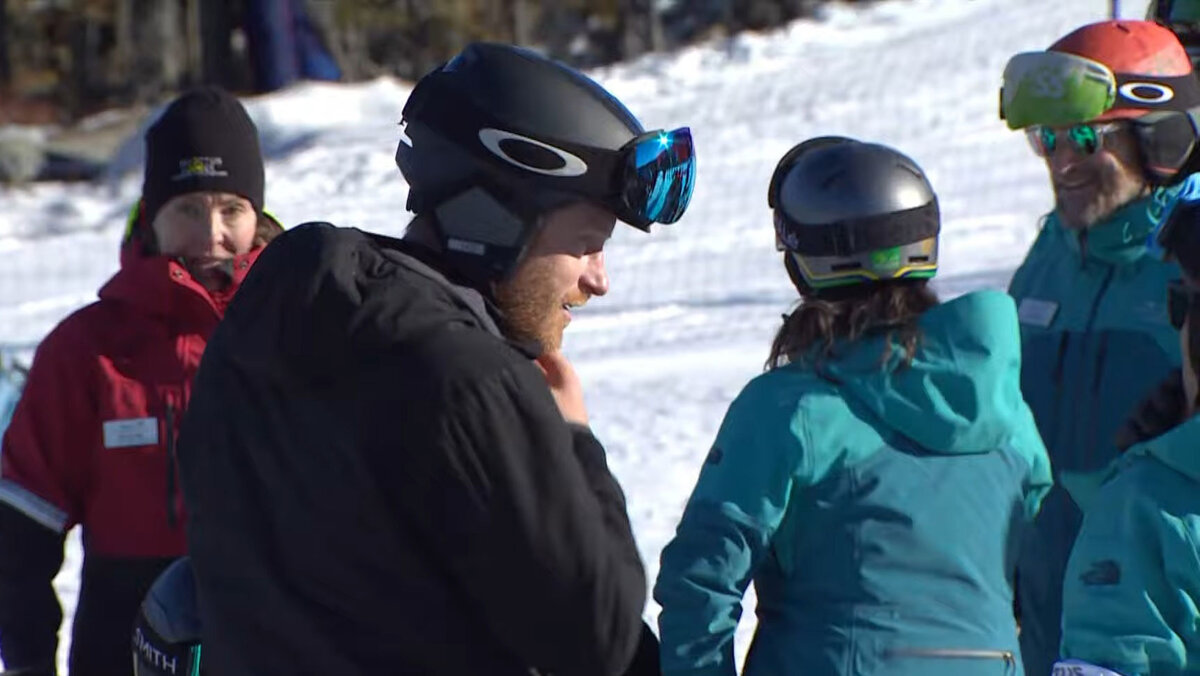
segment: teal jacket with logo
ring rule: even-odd
[[[1065,489],[1104,470],[1117,454],[1114,433],[1142,399],[1180,362],[1178,336],[1169,323],[1166,307],[1167,282],[1180,276],[1178,267],[1147,252],[1147,238],[1170,211],[1179,195],[1195,193],[1200,185],[1195,176],[1178,189],[1162,190],[1125,206],[1106,221],[1087,229],[1086,236],[1062,226],[1055,214],[1050,215],[1031,250],[1013,278],[1009,290],[1018,305],[1023,345],[1022,389],[1050,455],[1056,485],[1043,504],[1019,563],[1018,584],[1022,650],[1028,674],[1049,674],[1059,646],[1063,571],[1082,516]]]
[[[1085,516],[1066,570],[1063,592],[1062,655],[1101,665],[1129,676],[1156,676],[1200,673],[1200,418],[1194,417],[1158,437],[1133,446],[1114,463],[1110,479],[1092,496],[1082,487],[1071,492],[1083,505]]]
[[[654,596],[663,609],[659,618],[664,675],[735,675],[733,640],[747,586],[755,582],[758,625],[743,673],[762,676],[811,675],[966,676],[1021,673],[1011,588],[1019,540],[1051,481],[1047,456],[1020,390],[1020,342],[1014,302],[1003,293],[983,290],[932,308],[919,319],[924,338],[910,367],[901,367],[898,349],[885,358],[885,339],[874,338],[844,345],[819,373],[799,362],[754,378],[731,404],[673,539],[663,552]]]

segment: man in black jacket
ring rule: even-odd
[[[589,429],[580,380],[558,348],[572,309],[608,291],[602,250],[618,219],[642,229],[677,220],[688,206],[695,166],[688,130],[646,132],[624,106],[589,78],[533,53],[505,45],[475,44],[419,82],[406,104],[397,161],[410,187],[408,207],[417,214],[403,241],[321,223],[300,226],[276,240],[261,256],[207,347],[180,440],[179,457],[189,516],[189,542],[200,604],[206,673],[224,676],[259,674],[500,674],[613,675],[656,670],[656,645],[641,620],[647,586],[620,488],[607,468],[604,449]]]

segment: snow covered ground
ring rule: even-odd
[[[683,221],[648,234],[620,228],[607,253],[613,291],[579,313],[568,334],[566,349],[583,374],[594,427],[609,449],[611,465],[625,486],[639,543],[653,581],[660,551],[670,537],[725,408],[746,381],[760,371],[773,331],[796,298],[776,254],[765,199],[767,181],[776,161],[792,144],[814,135],[841,134],[896,145],[926,167],[939,193],[945,221],[938,288],[945,297],[984,287],[1003,288],[1036,233],[1038,219],[1052,204],[1045,173],[1020,134],[1009,132],[997,117],[997,87],[1006,60],[1014,52],[1041,49],[1077,25],[1108,17],[1109,0],[891,0],[863,9],[835,6],[818,21],[803,21],[771,34],[750,34],[668,55],[656,55],[592,73],[638,113],[648,128],[690,125],[698,148],[699,176],[692,207]],[[389,79],[356,85],[313,84],[248,102],[269,154],[267,204],[287,224],[320,219],[399,235],[406,222],[404,184],[392,160],[407,85]],[[67,313],[94,299],[96,290],[115,269],[124,216],[140,189],[140,138],[135,138],[117,155],[108,181],[96,186],[46,184],[0,192],[0,345],[24,353]],[[72,537],[66,568],[55,581],[69,618],[78,588],[79,542]],[[749,612],[738,635],[741,652],[754,626]],[[1125,16],[1141,17],[1145,3],[1125,2]]]

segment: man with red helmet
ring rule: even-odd
[[[1056,486],[1044,501],[1030,538],[1020,547],[1017,579],[1022,651],[1027,674],[1048,674],[1058,653],[1064,569],[1081,520],[1077,491],[1095,481],[1118,453],[1114,438],[1117,428],[1145,395],[1180,364],[1179,340],[1168,319],[1165,302],[1168,283],[1179,278],[1179,269],[1151,253],[1153,235],[1184,191],[1197,189],[1187,163],[1198,137],[1195,113],[1200,102],[1200,86],[1184,48],[1170,30],[1153,22],[1111,20],[1083,26],[1060,39],[1046,51],[1016,54],[1007,64],[1001,95],[1001,114],[1011,129],[1024,129],[1036,154],[1047,163],[1056,204],[1010,286],[1022,325],[1023,357],[1022,392],[1034,413],[1051,458]]]

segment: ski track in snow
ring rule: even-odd
[[[761,368],[774,330],[796,299],[775,249],[764,192],[776,161],[793,144],[814,135],[839,134],[892,144],[925,167],[939,194],[944,222],[938,291],[948,297],[981,288],[1004,288],[1037,232],[1039,218],[1053,204],[1044,169],[1018,132],[1009,132],[997,116],[997,88],[1006,59],[1018,51],[1040,50],[1076,26],[1108,16],[1108,0],[891,0],[868,8],[832,7],[817,21],[802,21],[772,33],[752,34],[594,71],[593,75],[623,99],[648,128],[690,125],[697,145],[699,175],[692,206],[682,222],[646,234],[619,227],[606,252],[612,291],[579,312],[565,347],[582,374],[594,428],[608,449],[610,464],[623,485],[651,586],[658,569],[658,555],[671,536],[726,406]],[[392,161],[407,84],[383,79],[355,85],[311,84],[247,101],[267,154],[267,205],[287,225],[319,219],[399,235],[406,223],[406,188]],[[141,136],[121,148],[106,180],[96,185],[42,184],[0,192],[0,344],[24,356],[67,313],[94,299],[96,290],[115,270],[125,215],[139,194]],[[64,663],[79,580],[79,537],[69,538],[67,564],[55,581],[66,614],[59,662]],[[741,658],[754,626],[752,589],[738,634],[737,651]],[[1126,8],[1125,17],[1142,16],[1142,4]],[[651,619],[659,610],[651,599],[645,613]]]

